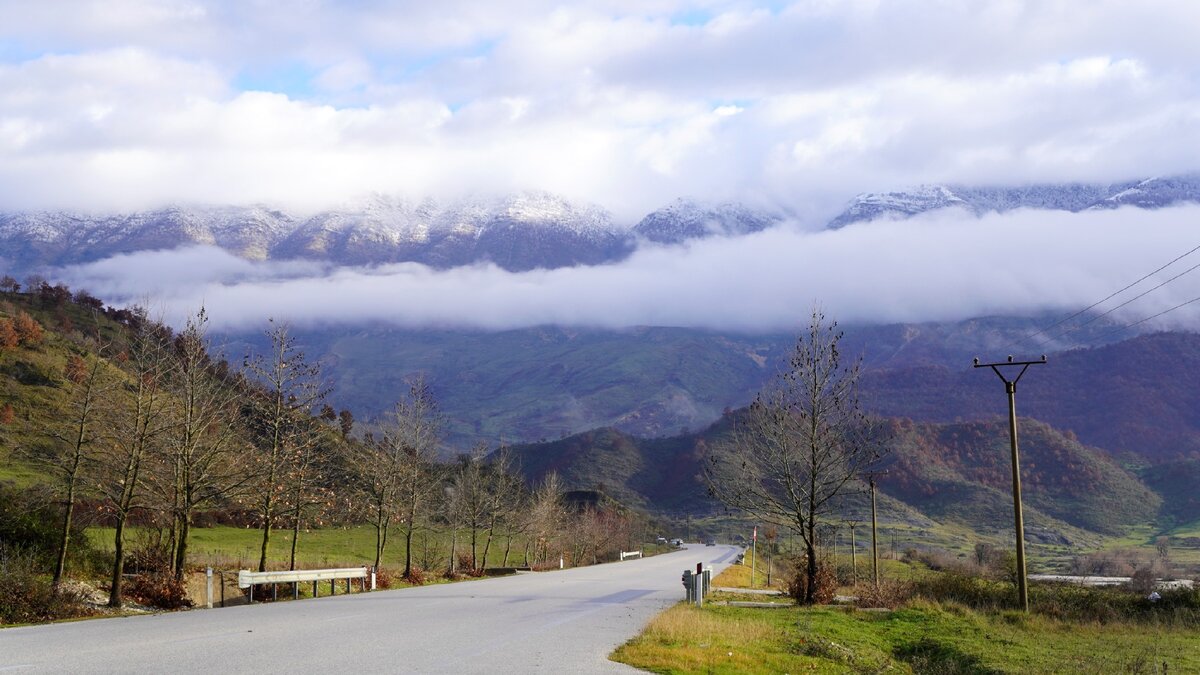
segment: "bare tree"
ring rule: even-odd
[[[75,510],[90,471],[94,471],[99,445],[102,441],[103,420],[107,418],[105,405],[109,400],[118,380],[98,353],[86,356],[72,355],[63,374],[68,403],[62,414],[40,422],[37,426],[46,442],[21,450],[29,459],[45,469],[54,479],[53,487],[62,506],[62,530],[59,536],[53,580],[55,587],[61,582],[65,571]]]
[[[389,420],[383,427],[384,442],[393,456],[399,521],[403,527],[405,542],[405,558],[404,577],[410,577],[412,572],[412,550],[414,534],[427,518],[431,503],[440,485],[435,464],[436,455],[441,439],[443,419],[433,394],[422,376],[418,376],[411,381],[407,393],[396,403]]]
[[[534,549],[534,564],[548,561],[554,548],[561,545],[560,538],[566,519],[567,513],[563,498],[564,492],[561,479],[556,472],[550,472],[542,480],[532,494],[527,516],[528,520],[527,533],[531,538]]]
[[[512,537],[511,526],[519,507],[523,485],[523,481],[515,469],[511,455],[506,447],[502,447],[489,457],[485,497],[486,496],[483,521],[488,531],[478,567],[481,571],[486,569],[488,556],[494,538],[499,530],[509,528],[503,566],[507,565],[508,552]]]
[[[252,424],[255,428],[259,452],[256,458],[258,465],[258,491],[253,503],[263,529],[258,570],[265,572],[272,530],[288,503],[290,492],[287,483],[289,469],[299,453],[303,453],[316,440],[311,431],[313,410],[323,399],[325,392],[320,383],[318,366],[306,361],[303,352],[299,350],[286,324],[276,324],[272,319],[267,334],[270,344],[270,354],[247,357],[245,367],[248,373],[260,386],[262,390],[252,394],[253,405]]]
[[[845,363],[839,347],[841,336],[834,321],[827,325],[823,314],[814,308],[807,332],[798,339],[785,369],[769,388],[759,394],[745,413],[736,420],[726,438],[710,451],[705,472],[711,493],[726,504],[760,520],[792,529],[800,534],[807,554],[805,603],[813,603],[818,574],[818,524],[832,509],[835,497],[880,459],[879,445],[868,442],[865,430],[867,421],[860,408],[857,393],[859,362]]]
[[[147,319],[142,309],[137,328],[132,330],[124,353],[128,381],[118,389],[117,404],[114,410],[110,438],[99,455],[99,476],[97,487],[107,509],[115,518],[114,555],[110,585],[109,607],[122,606],[122,577],[124,569],[124,536],[130,515],[136,510],[146,507],[144,491],[146,471],[173,422],[166,410],[169,400],[167,389],[168,380],[172,375],[173,361],[168,353],[169,329],[159,323]]]
[[[361,514],[376,532],[374,565],[377,569],[382,562],[392,525],[398,518],[400,506],[400,488],[406,464],[404,457],[405,449],[391,444],[387,436],[380,438],[370,435],[361,443],[348,441],[343,445],[352,476],[351,486],[355,493],[352,499],[356,507],[353,511]]]
[[[487,464],[487,445],[479,442],[472,449],[471,453],[459,457],[453,469],[450,486],[461,523],[470,529],[471,561],[472,573],[479,573],[486,565],[478,556],[478,534],[492,524],[496,508],[496,492],[491,469]]]
[[[163,447],[165,471],[155,485],[162,501],[168,503],[172,519],[172,568],[177,579],[182,579],[185,571],[192,520],[196,511],[240,493],[251,477],[246,465],[247,446],[231,422],[236,417],[239,398],[238,387],[219,378],[211,358],[207,333],[208,317],[203,307],[188,318],[184,328],[174,340],[175,375],[171,384],[175,399],[173,409],[178,421]]]

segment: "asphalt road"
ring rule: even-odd
[[[612,673],[637,671],[606,659],[613,649],[638,633],[655,614],[684,597],[679,575],[699,562],[712,566],[715,574],[733,561],[737,548],[691,545],[684,550],[645,559],[574,569],[408,589],[216,609],[0,629],[0,673],[183,673],[206,672],[371,673]]]

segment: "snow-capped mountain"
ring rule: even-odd
[[[1181,203],[1200,202],[1200,173],[1179,176],[1151,178],[1108,185],[1070,183],[1066,184],[1045,184],[1015,187],[977,187],[957,185],[923,186],[909,191],[862,194],[855,198],[846,209],[828,224],[835,229],[854,223],[883,218],[904,218],[938,209],[955,207],[965,209],[977,215],[1028,208],[1077,212],[1092,209],[1106,209],[1128,206],[1143,208],[1160,208]]]
[[[597,205],[576,203],[546,192],[528,192],[497,198],[481,198],[442,202],[432,199],[416,201],[380,195],[304,217],[265,207],[176,207],[121,215],[93,215],[69,212],[0,213],[0,272],[21,274],[44,268],[96,261],[118,254],[209,244],[249,260],[317,260],[339,265],[366,265],[416,261],[440,269],[489,262],[511,271],[611,263],[628,257],[642,241],[670,244],[711,236],[735,236],[758,231],[782,221],[782,217],[735,204],[712,205],[681,199],[644,217],[634,228],[615,223],[610,213]]]
[[[281,238],[271,249],[271,257],[280,259],[309,258],[351,265],[412,261],[445,268],[487,261],[513,271],[601,263],[623,258],[630,250],[627,232],[615,225],[607,211],[592,205],[577,205],[547,193],[527,193],[494,200],[473,200],[443,204],[428,199],[417,203],[381,196],[355,206],[323,212],[307,219]]]
[[[760,231],[784,220],[781,215],[755,210],[741,204],[727,203],[715,205],[703,204],[693,200],[680,199],[647,215],[633,229],[634,234],[645,240],[661,244],[677,244],[687,240],[717,236],[738,236]]]

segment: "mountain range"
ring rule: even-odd
[[[681,199],[651,213],[632,227],[616,223],[608,211],[591,204],[577,204],[547,193],[524,193],[501,198],[441,202],[431,199],[412,201],[381,196],[302,218],[270,207],[173,207],[129,214],[97,215],[66,212],[0,213],[0,256],[11,271],[21,272],[101,260],[115,255],[201,244],[216,246],[248,260],[321,260],[343,267],[414,261],[439,269],[489,262],[511,271],[611,263],[627,257],[639,244],[676,245],[697,238],[740,235],[761,230],[782,221],[782,216],[736,204],[708,204]]]
[[[5,272],[21,274],[104,259],[115,255],[201,244],[215,246],[248,260],[318,260],[337,266],[359,266],[412,261],[440,269],[489,262],[511,271],[616,263],[643,245],[672,246],[703,238],[744,236],[787,222],[786,211],[680,198],[644,216],[636,223],[617,222],[608,210],[593,204],[576,203],[545,192],[528,192],[503,197],[439,201],[434,199],[412,200],[380,196],[302,217],[268,206],[171,207],[127,214],[92,214],[62,211],[0,212],[0,266]],[[946,208],[960,208],[976,215],[1024,208],[1078,211],[1121,207],[1154,208],[1200,201],[1200,173],[1129,181],[1107,185],[1070,183],[1001,187],[930,185],[902,191],[860,194],[825,225],[833,229],[880,218],[901,218]]]
[[[1113,209],[1125,206],[1149,209],[1161,208],[1183,203],[1200,203],[1200,174],[1186,174],[1177,176],[1149,178],[1109,184],[1064,183],[1001,187],[954,185],[928,185],[904,191],[869,193],[860,194],[838,215],[830,221],[829,227],[836,229],[855,223],[884,218],[904,218],[945,208],[961,208],[977,216],[992,212],[1001,213],[1018,209],[1037,209],[1076,212],[1088,210]]]

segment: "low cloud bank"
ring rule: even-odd
[[[1128,209],[1079,213],[1023,211],[977,218],[961,211],[943,211],[911,219],[860,224],[834,231],[808,232],[785,226],[741,238],[704,240],[685,247],[644,248],[620,264],[513,273],[488,264],[440,271],[417,264],[398,264],[369,268],[336,268],[309,262],[248,262],[211,247],[133,254],[60,270],[57,277],[115,303],[136,302],[162,308],[171,322],[204,305],[219,328],[236,330],[261,326],[268,316],[300,325],[383,322],[405,327],[444,326],[495,330],[550,324],[612,328],[640,325],[681,326],[753,331],[795,328],[815,302],[843,322],[899,322],[959,319],[983,315],[1076,310],[1093,303],[1199,244],[1200,205],[1151,211]],[[1200,295],[1199,268],[1113,314],[1126,322],[1140,319]],[[1200,302],[1164,316],[1154,325],[1172,327],[1200,325]],[[1200,262],[1199,251],[1156,276],[1160,282]],[[1158,282],[1150,281],[1098,308],[1105,310]]]

